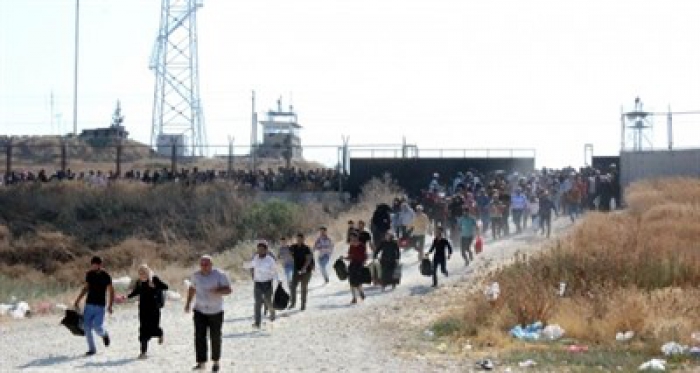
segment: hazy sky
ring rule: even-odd
[[[620,147],[620,105],[630,108],[638,94],[651,110],[700,110],[700,0],[627,0],[474,1],[458,0],[206,0],[198,16],[202,100],[210,144],[226,146],[228,136],[235,136],[238,146],[250,142],[250,93],[257,90],[259,109],[270,109],[281,94],[287,103],[291,92],[300,117],[304,144],[340,144],[342,135],[350,136],[351,144],[400,143],[403,135],[421,148],[536,147],[538,166],[581,165],[584,143],[593,143],[597,154],[615,154]],[[0,126],[2,134],[43,134],[72,131],[72,92],[74,0],[0,0]],[[81,38],[79,106],[79,129],[108,125],[116,100],[120,98],[131,136],[146,143],[150,138],[154,77],[147,67],[159,25],[160,0],[81,0]],[[674,117],[677,146],[700,146],[700,116]],[[656,119],[655,147],[666,147],[666,118]],[[51,126],[49,95],[54,91],[57,113],[62,113],[63,129]],[[327,152],[325,162],[336,163],[335,153]]]

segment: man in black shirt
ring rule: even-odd
[[[294,260],[294,272],[292,278],[290,291],[291,303],[289,309],[295,308],[297,287],[301,284],[301,311],[305,311],[308,289],[308,285],[310,281],[314,267],[313,255],[309,246],[304,243],[305,236],[300,232],[297,236],[297,242],[289,248]]]
[[[450,259],[452,254],[452,247],[449,241],[443,237],[444,230],[441,226],[436,229],[436,235],[434,240],[428,253],[428,255],[435,251],[433,258],[433,287],[437,287],[438,283],[437,278],[437,270],[439,266],[443,274],[447,277],[448,273],[445,261]],[[447,258],[445,251],[447,251]]]
[[[110,341],[109,336],[103,325],[105,312],[105,306],[107,306],[107,311],[112,314],[112,307],[114,299],[114,292],[111,277],[107,272],[102,269],[102,259],[96,255],[91,261],[91,270],[86,273],[86,279],[85,284],[74,304],[76,310],[79,309],[80,303],[83,297],[87,294],[83,315],[84,321],[84,329],[88,345],[87,357],[96,353],[96,348],[92,333],[93,329],[103,340],[105,347],[109,347]],[[107,291],[109,291],[109,298],[108,303],[106,300]]]

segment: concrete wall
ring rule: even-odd
[[[628,152],[621,153],[621,185],[623,188],[636,181],[663,177],[682,176],[700,177],[700,149],[692,149],[688,150]]]

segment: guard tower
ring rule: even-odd
[[[302,149],[300,135],[301,125],[298,124],[298,118],[291,104],[288,111],[284,111],[282,105],[281,97],[277,102],[277,110],[268,110],[266,120],[259,121],[263,128],[263,141],[258,148],[257,155],[262,158],[281,158],[289,160],[302,158]]]
[[[622,151],[629,149],[628,143],[632,143],[631,151],[641,151],[646,148],[650,149],[653,146],[651,138],[653,126],[653,113],[644,110],[641,100],[638,96],[635,100],[634,110],[627,112],[622,111],[621,120],[621,128],[622,134],[621,143]]]

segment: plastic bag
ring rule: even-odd
[[[273,308],[276,310],[282,310],[286,309],[290,299],[290,297],[283,287],[282,287],[281,283],[279,283],[273,297]]]
[[[475,252],[476,254],[480,254],[483,250],[483,240],[481,236],[479,234],[476,238],[475,243]]]
[[[543,329],[541,334],[543,338],[550,341],[554,341],[559,339],[563,337],[565,333],[564,329],[559,326],[560,325],[555,324],[553,325],[549,325]]]

